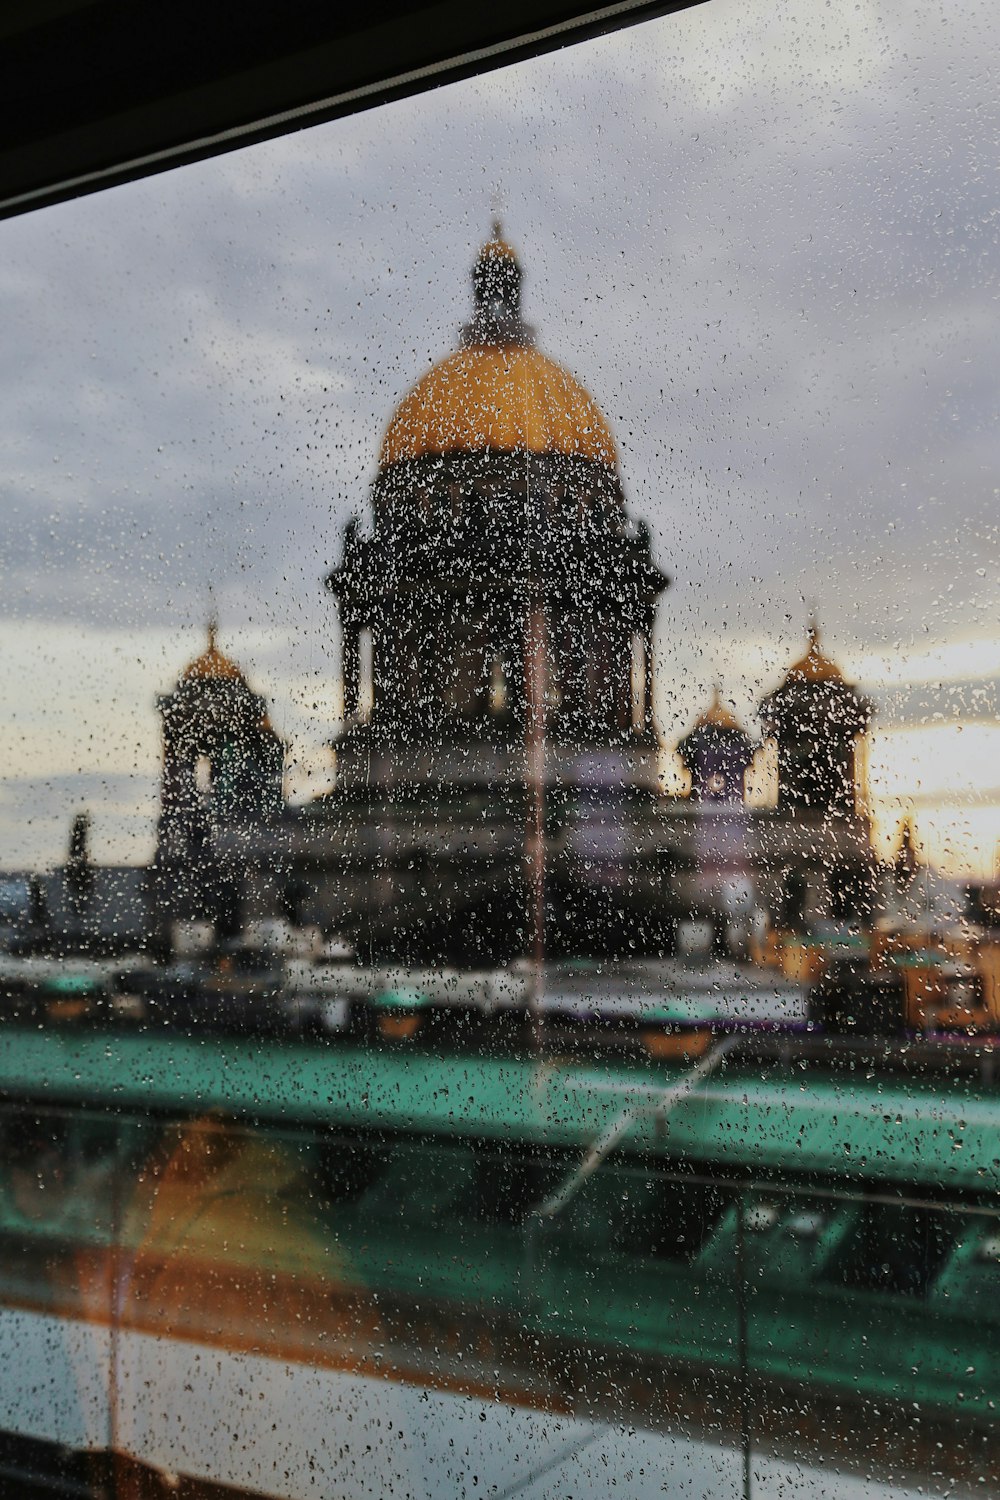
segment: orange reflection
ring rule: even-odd
[[[161,1158],[141,1179],[124,1217],[123,1240],[130,1250],[119,1311],[124,1326],[299,1358],[313,1355],[318,1340],[361,1362],[370,1350],[379,1321],[330,1221],[320,1218],[319,1185],[300,1151],[283,1140],[206,1116],[170,1131]]]

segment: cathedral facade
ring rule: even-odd
[[[457,351],[437,363],[403,399],[387,426],[365,518],[348,523],[328,585],[339,612],[345,723],[336,745],[337,787],[303,808],[286,807],[278,796],[281,749],[261,703],[213,642],[161,704],[166,746],[158,860],[167,915],[184,892],[191,915],[220,880],[230,925],[280,913],[349,937],[360,959],[417,963],[497,963],[523,955],[624,958],[672,951],[679,922],[691,914],[721,921],[760,907],[785,924],[865,917],[872,865],[868,825],[857,807],[855,759],[871,713],[811,633],[807,651],[761,705],[762,728],[777,748],[777,806],[749,808],[744,783],[758,744],[717,697],[677,748],[692,783],[688,797],[667,796],[654,714],[654,622],[668,579],[651,554],[649,529],[626,509],[610,427],[586,389],[538,348],[521,312],[521,265],[497,228],[474,263],[472,316]]]

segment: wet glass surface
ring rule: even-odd
[[[367,1494],[387,1481],[414,1495],[477,1483],[481,1471],[495,1492],[558,1493],[569,1484],[594,1495],[610,1482],[642,1496],[684,1483],[695,1493],[822,1494],[833,1464],[846,1493],[922,1493],[945,1477],[956,1495],[996,1482],[990,1433],[996,1378],[997,1206],[754,1181],[666,1165],[655,1152],[606,1164],[582,1181],[574,1153],[522,1145],[516,1150],[400,1136],[249,1126],[213,1114],[175,1121],[6,1108],[1,1257],[5,1361],[4,1427],[36,1440],[126,1456],[125,1481],[177,1473],[211,1482],[221,1471],[253,1492]],[[231,1429],[247,1433],[236,1453]]]
[[[993,308],[996,285],[992,13],[832,5],[805,17],[716,3],[381,109],[5,225],[4,712],[0,801],[0,1478],[99,1496],[753,1496],[982,1496],[998,1489],[1000,818]]]

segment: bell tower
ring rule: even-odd
[[[741,804],[744,800],[744,779],[755,748],[750,736],[744,731],[735,715],[722,700],[719,688],[715,686],[710,706],[698,718],[690,731],[675,748],[691,778],[690,798],[699,802]]]
[[[174,689],[158,698],[163,738],[163,771],[156,857],[154,863],[156,902],[160,920],[211,920],[223,928],[237,921],[230,897],[237,889],[234,870],[214,852],[216,837],[221,830],[253,830],[275,818],[282,808],[283,743],[270,724],[265,699],[252,691],[239,667],[218,648],[216,623],[209,622],[207,648],[184,669]]]
[[[788,669],[780,685],[761,701],[760,715],[766,734],[772,736],[777,746],[777,803],[772,824],[761,826],[762,864],[774,877],[780,869],[780,888],[772,889],[770,903],[779,923],[793,930],[822,917],[847,922],[870,918],[874,868],[869,821],[857,798],[861,742],[871,722],[874,706],[847,681],[837,664],[823,651],[816,621],[810,622],[806,652]]]
[[[761,701],[761,717],[766,733],[776,740],[778,756],[778,810],[794,809],[840,819],[857,815],[858,743],[869,727],[873,706],[844,677],[838,666],[822,651],[817,623],[809,624],[807,652],[790,667],[779,687]]]

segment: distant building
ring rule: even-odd
[[[144,946],[150,931],[148,870],[141,866],[91,865],[82,884],[72,859],[53,870],[39,873],[7,873],[0,877],[0,950],[44,954],[56,957],[75,955],[108,956],[134,952]]]
[[[760,713],[765,733],[777,746],[777,805],[773,812],[755,817],[756,843],[755,862],[760,871],[761,887],[779,925],[792,928],[823,917],[841,921],[871,918],[874,865],[870,822],[858,799],[862,779],[858,751],[871,722],[873,707],[844,677],[838,665],[822,651],[819,628],[811,623],[807,651],[788,669],[779,686],[761,701]]]
[[[474,312],[459,350],[436,365],[403,400],[388,425],[372,490],[370,528],[348,527],[341,564],[328,579],[341,613],[347,729],[337,746],[338,787],[304,815],[303,877],[311,885],[330,872],[339,916],[369,950],[401,957],[498,957],[532,948],[542,923],[547,952],[664,941],[661,856],[654,847],[639,855],[635,835],[656,812],[658,748],[652,722],[652,633],[656,604],[668,581],[651,558],[648,530],[627,516],[611,430],[587,390],[536,347],[520,313],[521,266],[497,230],[473,268]]]
[[[212,921],[220,932],[235,932],[240,926],[245,897],[246,862],[223,851],[222,844],[254,842],[282,815],[284,747],[270,723],[265,699],[252,691],[240,669],[218,648],[215,623],[209,625],[207,648],[184,669],[175,688],[157,700],[163,727],[163,772],[156,852],[150,881],[155,927],[162,932],[178,921]]]
[[[164,734],[163,796],[152,888],[157,925],[208,918],[221,933],[276,916],[317,923],[351,938],[360,957],[419,962],[497,962],[543,948],[548,956],[630,956],[671,950],[678,922],[688,915],[712,917],[720,934],[756,906],[791,928],[821,919],[862,920],[869,914],[873,866],[869,825],[857,802],[857,752],[872,710],[823,651],[815,625],[805,653],[761,704],[762,727],[777,749],[777,806],[748,807],[745,776],[759,742],[744,730],[718,694],[676,748],[692,779],[688,798],[665,796],[654,718],[653,620],[668,580],[651,556],[649,528],[627,513],[611,429],[587,390],[537,348],[521,313],[521,266],[497,227],[473,267],[474,311],[459,349],[436,364],[401,401],[386,429],[366,520],[347,523],[339,563],[327,580],[340,612],[345,724],[336,748],[336,789],[300,809],[281,803],[282,747],[260,698],[214,640],[160,703]]]

